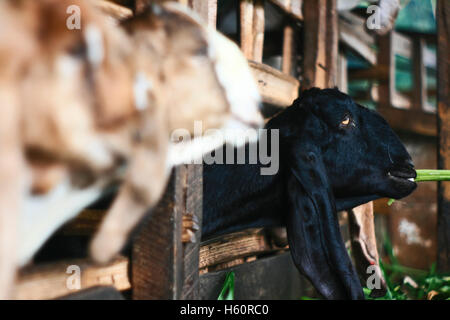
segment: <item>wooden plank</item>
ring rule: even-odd
[[[338,38],[337,33],[338,27],[337,23],[336,4],[335,0],[308,0],[304,2],[304,40],[305,46],[303,63],[303,80],[302,85],[304,88],[317,87],[322,88],[331,87],[336,84],[337,44]]]
[[[438,156],[438,169],[450,169],[450,70],[450,4],[448,0],[438,0],[437,12],[438,34],[438,58],[437,62],[438,78],[438,139],[439,143]],[[439,182],[438,188],[438,267],[440,271],[446,272],[450,271],[450,182]]]
[[[199,268],[205,268],[220,264],[240,258],[252,256],[281,249],[275,246],[269,242],[263,229],[257,228],[259,229],[251,229],[223,236],[218,239],[208,241],[202,244],[200,250],[200,259]]]
[[[298,97],[298,92],[300,84],[298,80],[275,69],[267,65],[249,61],[249,66],[250,66],[254,77],[257,82],[259,90],[264,102],[282,107],[290,106],[294,100]]]
[[[292,71],[293,66],[294,52],[294,31],[291,25],[286,25],[284,28],[283,34],[283,38],[282,61],[282,72],[290,75]]]
[[[99,228],[102,220],[108,211],[102,210],[83,210],[74,220],[70,222],[66,225],[62,227],[61,232],[62,235],[71,236],[90,236],[94,234]]]
[[[277,6],[292,18],[298,21],[302,21],[303,19],[303,15],[302,10],[303,0],[270,0],[270,2]]]
[[[345,93],[348,93],[348,63],[347,58],[345,52],[340,51],[338,56],[338,60],[337,67],[338,68],[337,75],[337,85],[339,89],[340,90]]]
[[[289,251],[281,254],[257,260],[239,265],[226,270],[215,272],[207,273],[200,276],[200,299],[217,299],[224,282],[227,272],[231,271],[235,272],[235,300],[246,299],[258,300],[261,299],[292,299],[297,300],[304,295],[310,296],[313,290],[307,280],[301,276],[293,263]]]
[[[373,65],[376,65],[377,61],[377,55],[375,49],[373,48],[374,42],[373,37],[369,35],[366,31],[364,27],[364,20],[359,18],[353,18],[352,15],[348,16],[348,15],[344,17],[342,15],[339,19],[339,40],[344,44],[353,50],[367,61]],[[350,22],[348,19],[351,18]]]
[[[326,51],[326,79],[328,87],[335,87],[337,83],[337,72],[338,50],[339,35],[338,30],[338,21],[337,4],[337,0],[327,0],[326,17],[327,28],[326,29],[326,41],[325,45]]]
[[[183,281],[183,254],[181,238],[181,227],[182,215],[184,210],[187,170],[185,166],[179,166],[172,171],[172,175],[163,197],[146,222],[141,225],[141,229],[132,246],[132,262],[131,275],[133,291],[133,299],[177,299],[181,297]]]
[[[239,13],[240,45],[244,55],[247,59],[258,62],[262,62],[264,38],[264,0],[240,0]]]
[[[253,0],[240,0],[239,13],[240,44],[241,49],[244,55],[247,59],[253,59],[253,45],[254,41],[253,32],[253,21],[254,11]]]
[[[253,19],[253,34],[254,40],[253,38],[252,60],[258,62],[262,62],[263,55],[264,35],[265,20],[264,15],[264,0],[254,0]]]
[[[197,230],[192,230],[195,234],[195,242],[191,243],[185,243],[183,249],[184,264],[183,267],[183,287],[181,297],[183,299],[199,299],[199,261],[201,237],[201,227]],[[190,214],[196,217],[195,219],[200,227],[202,224],[203,190],[203,165],[188,165],[187,167],[186,204],[185,202],[186,209],[183,214]]]
[[[426,68],[423,62],[423,56],[425,43],[424,39],[420,38],[413,39],[413,52],[412,56],[413,72],[413,91],[412,108],[418,110],[423,110],[427,103],[427,89]]]
[[[198,299],[199,246],[201,235],[201,230],[194,230],[195,243],[182,244],[182,216],[189,214],[194,215],[201,226],[202,208],[202,165],[181,165],[174,169],[169,183],[165,193],[157,207],[141,228],[140,232],[133,244],[132,253],[132,282],[134,299]]]
[[[190,7],[199,14],[210,27],[215,28],[216,28],[217,16],[217,0],[189,0],[189,3],[187,0],[186,3],[188,2]]]
[[[391,127],[397,130],[408,131],[427,136],[436,136],[437,132],[436,116],[433,114],[420,111],[404,109],[400,109],[391,107],[380,107],[376,108],[378,112],[384,117]],[[380,98],[381,101],[381,95]]]
[[[101,285],[107,285],[112,286],[120,291],[130,289],[130,283],[128,275],[129,269],[129,260],[124,257],[118,257],[117,259],[105,266],[98,266],[87,260],[70,260],[54,263],[27,267],[20,271],[18,278],[14,299],[35,300],[48,299],[52,299],[66,295],[85,289]],[[80,269],[80,289],[72,289],[68,287],[67,282],[74,273],[67,273],[69,266],[78,266]]]
[[[378,54],[377,59],[378,63],[378,67],[383,73],[383,78],[380,79],[378,90],[379,104],[379,108],[386,110],[392,106],[406,108],[408,107],[400,97],[395,88],[395,55],[393,49],[393,35],[391,31],[388,34],[378,37]],[[387,78],[384,74],[387,73]]]

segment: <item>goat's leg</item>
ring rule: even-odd
[[[91,255],[96,262],[104,263],[110,261],[122,248],[126,242],[130,233],[143,217],[147,211],[155,205],[160,198],[165,188],[170,173],[167,168],[164,154],[163,152],[149,151],[141,148],[134,156],[125,181],[120,191],[111,208],[104,219],[98,232],[94,238],[90,248]]]
[[[10,297],[15,275],[17,264],[16,251],[18,239],[18,221],[21,209],[22,198],[24,189],[24,163],[19,130],[20,111],[11,88],[0,88],[0,299],[6,299]]]

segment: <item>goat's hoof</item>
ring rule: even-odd
[[[199,230],[198,218],[194,215],[189,213],[184,215],[183,214],[182,228],[183,226],[182,235],[182,242],[185,243],[196,243],[196,239],[195,232]]]

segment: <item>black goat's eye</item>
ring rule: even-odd
[[[340,124],[341,127],[346,127],[350,125],[351,123],[352,125],[352,120],[350,116],[348,115],[346,115],[342,120]]]

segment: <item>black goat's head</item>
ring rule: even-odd
[[[314,88],[304,92],[294,104],[269,122],[268,129],[280,129],[281,144],[280,149],[285,168],[289,206],[287,221],[288,237],[294,261],[299,269],[310,279],[321,294],[331,299],[353,298],[358,299],[364,297],[360,283],[346,251],[340,232],[336,214],[337,210],[349,209],[380,197],[402,198],[411,193],[416,187],[415,182],[408,180],[416,176],[410,156],[397,136],[382,117],[377,113],[357,104],[348,96],[335,89],[321,89]]]
[[[409,195],[416,187],[416,183],[412,181],[416,176],[413,163],[410,156],[401,141],[385,120],[376,112],[357,104],[347,95],[335,89],[322,89],[314,88],[303,92],[300,98],[289,108],[273,120],[281,124],[280,133],[285,141],[294,141],[298,139],[315,146],[320,150],[330,184],[334,193],[338,210],[349,209],[377,198],[385,197],[398,199]]]

